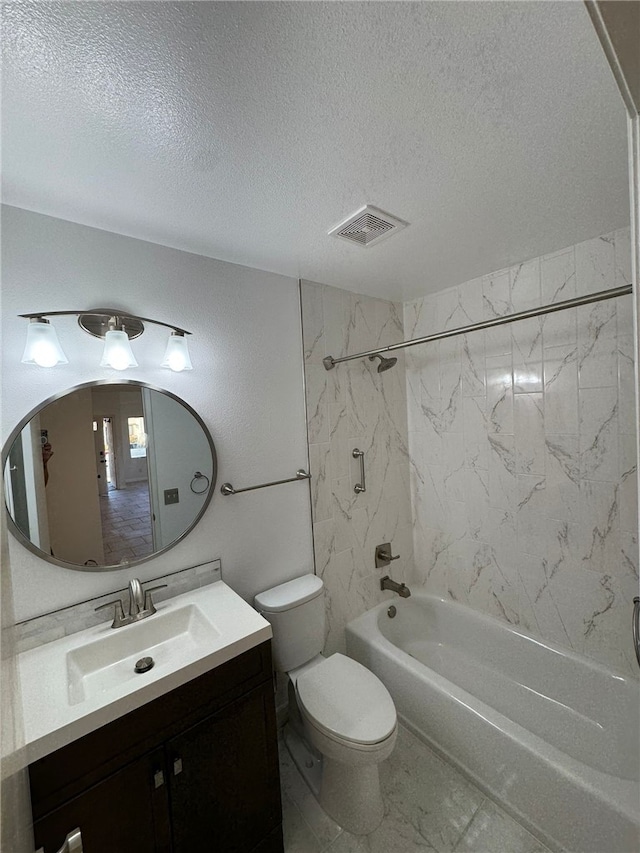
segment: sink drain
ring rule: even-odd
[[[155,662],[151,656],[147,656],[138,660],[135,665],[134,670],[137,673],[144,673],[148,671],[153,667]]]

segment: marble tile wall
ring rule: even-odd
[[[637,677],[630,628],[632,600],[638,589],[638,507],[636,483],[632,305],[628,296],[405,350],[415,562],[408,579],[474,607]],[[631,282],[629,229],[624,229],[483,277],[404,305],[405,336],[410,338]]]
[[[344,624],[391,594],[379,592],[379,579],[387,572],[396,580],[403,580],[412,562],[413,545],[408,456],[406,392],[403,353],[399,354],[397,366],[379,375],[376,362],[357,360],[343,363],[326,372],[321,360],[327,355],[338,357],[403,340],[402,305],[303,280],[301,285],[307,411],[312,493],[313,528],[316,571],[325,583],[327,623],[326,654],[345,650]],[[374,568],[375,545],[388,541],[400,559],[392,563],[390,572]],[[360,481],[359,461],[351,456],[354,447],[365,451],[366,493],[355,494],[354,485]]]

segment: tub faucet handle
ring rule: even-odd
[[[375,564],[376,568],[386,567],[393,561],[399,559],[400,555],[392,556],[391,543],[387,542],[376,546],[375,553]]]

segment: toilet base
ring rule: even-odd
[[[291,721],[284,728],[284,738],[285,744],[298,770],[315,797],[319,799],[320,794],[323,758],[316,751],[309,746]]]
[[[347,765],[323,755],[323,762],[319,802],[328,815],[346,830],[356,835],[365,835],[371,833],[379,826],[384,816],[384,808],[380,787],[378,764],[354,766]]]
[[[384,816],[384,808],[380,788],[378,765],[352,767],[318,754],[305,740],[290,722],[284,729],[285,744],[299,772],[325,812],[341,827],[356,835],[367,835],[378,827]]]

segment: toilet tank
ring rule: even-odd
[[[277,671],[287,672],[311,660],[322,651],[324,643],[325,614],[322,579],[312,574],[308,574],[267,590],[255,596],[254,607],[272,624],[273,636],[272,644],[274,667]]]

